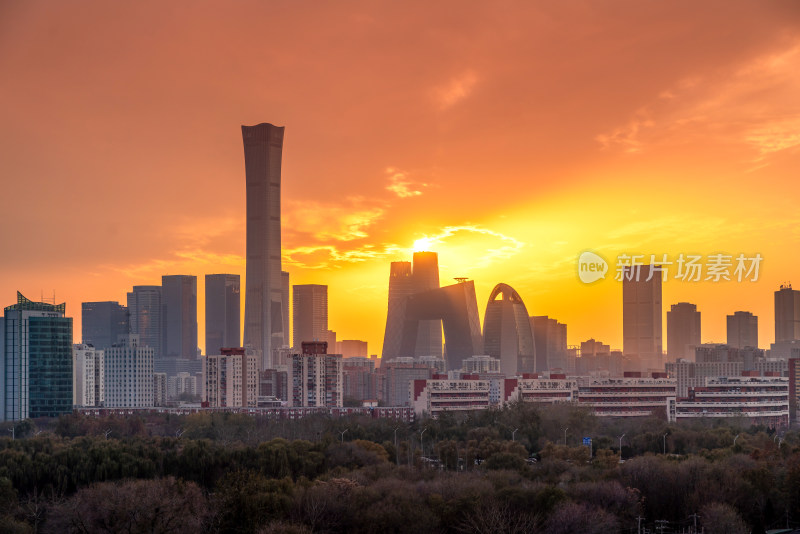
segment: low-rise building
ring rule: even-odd
[[[602,416],[641,417],[654,415],[664,417],[670,421],[674,421],[676,396],[676,379],[666,378],[666,373],[654,373],[653,378],[642,378],[639,373],[627,372],[623,378],[578,378],[578,402],[592,408],[595,415]]]
[[[577,397],[577,380],[573,378],[567,378],[566,375],[551,373],[549,377],[540,377],[536,374],[524,374],[518,378],[508,378],[504,380],[504,389],[503,402],[508,403],[516,401],[550,404],[575,401]]]
[[[489,380],[482,380],[475,378],[450,379],[443,375],[435,375],[430,379],[421,379],[413,380],[410,384],[410,392],[411,404],[416,415],[426,413],[430,416],[435,417],[446,411],[467,411],[487,409],[490,405],[490,395],[491,385]]]

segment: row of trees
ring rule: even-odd
[[[92,532],[96,531],[157,532],[193,531],[220,532],[575,532],[633,532],[639,525],[683,527],[704,526],[706,532],[754,532],[800,520],[800,445],[794,432],[779,437],[765,429],[743,428],[738,421],[707,421],[690,425],[672,425],[660,420],[601,420],[576,407],[519,405],[503,410],[454,415],[408,424],[365,418],[312,418],[278,423],[230,414],[116,418],[63,417],[57,421],[36,421],[21,439],[0,438],[0,512],[0,531]],[[593,437],[593,449],[577,445],[581,436]]]

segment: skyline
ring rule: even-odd
[[[609,279],[582,285],[575,273],[578,254],[590,248],[612,262],[620,254],[759,253],[764,257],[759,282],[664,282],[662,313],[677,302],[694,302],[703,316],[702,342],[725,342],[726,316],[742,309],[759,316],[759,341],[765,348],[774,338],[773,294],[781,282],[798,280],[797,183],[800,70],[800,16],[790,3],[676,3],[668,7],[628,2],[616,8],[541,5],[455,9],[449,4],[425,7],[426,23],[416,41],[399,40],[420,18],[417,6],[322,6],[311,15],[293,7],[243,3],[221,11],[202,3],[191,11],[148,4],[135,7],[86,2],[69,6],[5,4],[0,8],[0,68],[9,75],[0,80],[2,131],[0,168],[7,191],[6,218],[21,222],[1,237],[0,303],[13,304],[17,290],[34,298],[42,292],[66,301],[79,335],[81,301],[124,301],[133,285],[157,284],[162,275],[240,274],[245,285],[244,168],[238,126],[266,121],[288,127],[283,160],[283,265],[295,284],[324,284],[329,286],[329,327],[342,339],[365,339],[379,355],[385,325],[389,263],[410,260],[415,241],[438,253],[442,285],[461,275],[474,279],[481,319],[491,288],[504,282],[518,290],[531,315],[545,315],[567,324],[570,345],[591,338],[622,347],[622,284]],[[200,305],[197,337],[203,341],[205,323]],[[552,21],[571,22],[569,34]]]

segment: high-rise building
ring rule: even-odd
[[[401,349],[407,299],[414,294],[439,288],[438,263],[438,255],[434,252],[416,252],[413,256],[413,264],[409,262],[392,262],[390,269],[387,318],[382,357],[389,359],[401,356],[405,357],[420,356],[442,356],[442,319],[424,320],[419,322],[417,335],[413,353],[406,354]]]
[[[623,351],[625,355],[635,355],[642,361],[643,367],[663,369],[662,318],[662,270],[656,265],[638,265],[624,268],[623,273]]]
[[[104,350],[98,349],[91,345],[83,344],[74,344],[73,349],[73,405],[78,406],[103,406],[105,399],[105,355]]]
[[[168,398],[172,399],[176,399],[182,395],[188,395],[195,396],[198,394],[197,377],[187,372],[180,372],[173,376],[168,378],[167,385],[167,390]]]
[[[171,275],[162,277],[162,350],[161,357],[193,360],[197,358],[197,276],[185,275]]]
[[[153,388],[154,406],[166,406],[167,398],[167,392],[168,388],[167,383],[167,373],[157,373],[153,373]]]
[[[758,317],[749,312],[743,311],[737,311],[732,315],[727,315],[727,344],[736,348],[753,347],[758,347]]]
[[[107,301],[103,302],[82,302],[82,342],[93,346],[97,349],[103,349],[117,342],[119,336],[128,334],[130,330],[128,308],[114,301]]]
[[[800,358],[791,358],[788,360],[789,390],[790,422],[795,424],[798,420],[798,406],[800,406]]]
[[[0,412],[5,420],[13,421],[39,417],[55,417],[72,411],[73,392],[72,341],[73,333],[72,318],[65,317],[65,304],[54,304],[30,301],[17,291],[17,303],[4,309],[4,320],[0,322],[1,341],[0,383],[3,387],[0,397]]]
[[[778,291],[774,292],[775,316],[775,344],[800,340],[800,291],[793,290],[790,285],[781,285]]]
[[[282,323],[284,330],[283,347],[290,347],[292,341],[289,336],[292,331],[290,324],[290,301],[291,297],[290,274],[285,271],[281,271],[282,310]]]
[[[133,286],[132,292],[127,293],[127,307],[129,312],[130,328],[130,333],[138,336],[137,343],[153,349],[154,358],[159,359],[161,355],[162,333],[162,287],[155,285]],[[113,346],[119,340],[112,340]]]
[[[208,355],[202,359],[203,363],[204,390],[203,399],[211,407],[256,407],[258,400],[258,378],[257,359],[254,354],[247,354],[244,348],[223,348],[219,355]]]
[[[112,408],[148,408],[154,406],[154,391],[153,364],[155,351],[150,347],[141,343],[139,335],[132,334],[120,338],[118,342],[105,350],[105,383],[106,389],[105,406]]]
[[[240,276],[235,274],[211,274],[205,276],[205,322],[206,326],[205,341],[205,354],[216,354],[224,347],[241,347],[240,336]]]
[[[292,286],[293,296],[293,345],[296,351],[300,346],[302,342],[327,341],[328,337],[328,310],[327,285],[305,284]]]
[[[265,123],[254,126],[242,126],[246,174],[247,220],[246,285],[244,345],[253,349],[259,358],[259,368],[264,369],[271,368],[272,350],[284,346],[288,327],[283,322],[284,307],[281,262],[281,212],[280,208],[281,168],[284,128]]]
[[[352,357],[343,359],[343,396],[360,401],[369,400],[376,400],[378,396],[374,361],[364,357]]]
[[[567,325],[546,316],[531,316],[530,321],[534,340],[536,359],[534,372],[542,372],[555,369],[568,370],[570,366],[567,357]]]
[[[497,284],[491,293],[489,298],[484,316],[484,325],[483,332],[485,353],[500,360],[500,372],[509,377],[514,376],[520,373],[527,373],[534,372],[535,366],[535,345],[529,317],[526,307],[519,294],[511,287],[506,284]]]
[[[301,342],[302,352],[292,355],[288,368],[289,406],[296,407],[343,407],[343,371],[341,355],[327,354],[327,342]]]
[[[694,303],[681,302],[673,305],[667,313],[667,353],[670,360],[676,360],[680,358],[690,359],[694,357],[695,349],[701,342],[701,314]]]

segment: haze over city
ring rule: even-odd
[[[474,279],[481,316],[493,285],[505,281],[520,293],[532,315],[547,315],[569,325],[570,345],[592,337],[622,348],[621,284],[613,280],[613,265],[619,254],[725,254],[763,257],[757,282],[664,282],[664,311],[675,302],[694,302],[703,315],[703,341],[725,341],[725,316],[743,308],[761,317],[759,332],[764,347],[773,340],[773,291],[799,273],[797,195],[800,63],[799,11],[792,2],[647,3],[643,2],[496,5],[364,3],[323,4],[310,11],[298,4],[246,3],[138,4],[4,2],[0,7],[0,167],[4,182],[4,214],[11,229],[1,237],[0,296],[5,306],[15,301],[15,292],[66,302],[79,341],[81,301],[124,300],[132,285],[159,283],[162,274],[239,273],[244,287],[245,194],[240,125],[266,121],[286,127],[282,177],[282,255],[293,284],[328,284],[329,326],[340,338],[369,340],[370,353],[380,354],[386,317],[389,262],[408,259],[415,248],[437,251],[443,286],[457,276]],[[576,257],[587,249],[608,259],[612,275],[591,285],[579,282]],[[199,341],[203,345],[203,306],[199,306]]]

